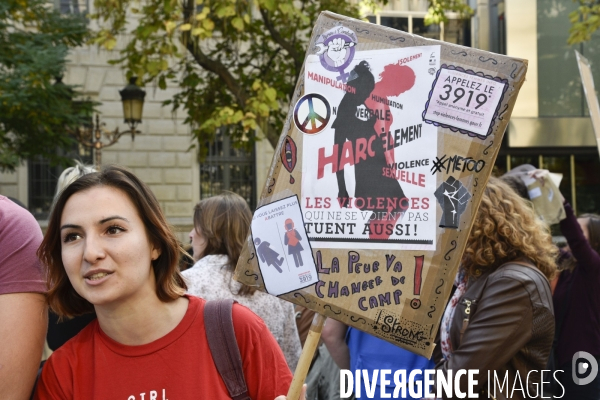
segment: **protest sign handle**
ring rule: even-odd
[[[315,352],[319,342],[321,334],[326,318],[325,316],[315,313],[308,335],[305,341],[303,349],[297,366],[294,375],[292,382],[287,395],[287,400],[298,400],[305,380]]]

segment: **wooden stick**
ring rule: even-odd
[[[321,334],[326,318],[325,316],[315,313],[308,335],[305,341],[303,349],[297,366],[294,375],[292,382],[287,395],[287,400],[298,400],[305,380],[315,352],[319,342]]]

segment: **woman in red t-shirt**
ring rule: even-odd
[[[38,253],[46,267],[49,305],[58,315],[66,318],[95,311],[98,318],[53,354],[44,367],[35,394],[36,399],[115,399],[138,400],[195,399],[199,398],[224,399],[231,398],[216,368],[207,342],[203,314],[205,300],[185,294],[186,286],[177,266],[181,248],[170,228],[155,196],[135,175],[119,167],[108,167],[101,172],[88,174],[69,185],[58,198],[50,218],[47,231]],[[239,347],[249,396],[253,399],[272,399],[288,390],[292,376],[279,347],[261,319],[243,306],[234,305],[232,314],[236,339]]]

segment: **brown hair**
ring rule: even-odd
[[[520,197],[528,201],[530,200],[528,191],[527,187],[523,181],[519,176],[513,175],[504,175],[499,178],[501,180],[514,190]]]
[[[483,270],[492,270],[507,262],[525,258],[533,262],[540,271],[550,280],[556,274],[556,266],[555,261],[558,250],[553,244],[547,227],[536,215],[534,211],[519,195],[500,179],[491,177],[484,191],[474,223],[468,239],[463,259],[463,266],[470,276],[479,276]]]
[[[77,293],[68,279],[61,256],[60,223],[64,208],[68,200],[73,194],[101,186],[119,189],[127,195],[134,205],[146,229],[147,234],[152,244],[161,250],[160,255],[152,264],[157,284],[156,293],[160,301],[167,302],[175,300],[184,294],[187,287],[178,269],[181,247],[166,219],[155,196],[146,185],[130,172],[118,166],[107,166],[102,171],[88,174],[76,180],[63,190],[57,200],[51,213],[46,233],[38,251],[38,256],[46,268],[48,289],[47,300],[52,310],[60,316],[71,317],[94,311],[93,305]]]
[[[202,200],[194,207],[194,226],[197,232],[203,235],[207,242],[206,246],[202,254],[193,256],[199,258],[209,255],[225,254],[230,259],[226,266],[232,273],[235,269],[236,265],[244,244],[247,238],[252,218],[252,214],[246,201],[240,196],[231,192],[226,192],[222,194]],[[243,295],[252,295],[257,289],[243,284],[237,294]]]
[[[522,164],[512,169],[500,177],[498,178],[509,186],[519,194],[524,200],[530,201],[529,193],[526,185],[522,178],[528,173],[536,170],[535,166],[528,164]],[[533,203],[526,203],[530,206],[533,207]]]

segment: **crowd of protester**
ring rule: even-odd
[[[113,165],[100,171],[78,164],[61,175],[45,235],[32,215],[24,208],[0,194],[0,399],[216,399],[284,399],[290,385],[313,312],[234,281],[232,276],[249,230],[252,214],[244,198],[229,192],[199,202],[193,210],[193,229],[189,232],[191,263],[181,258],[188,254],[176,238],[151,190],[130,171]],[[559,225],[568,245],[560,250],[553,244],[549,229],[536,214],[523,183],[509,176],[489,179],[481,200],[437,335],[436,351],[429,360],[333,320],[327,321],[308,374],[307,400],[340,399],[339,369],[438,370],[442,375],[458,369],[478,369],[480,373],[476,389],[480,398],[498,399],[540,397],[545,378],[538,372],[550,368],[565,371],[557,377],[563,400],[600,399],[600,377],[585,385],[574,384],[572,358],[581,350],[600,360],[600,217],[589,214],[577,219],[571,206],[563,200],[566,217]],[[488,382],[488,370],[513,382],[517,376],[528,377],[525,390],[507,398],[497,382]],[[543,183],[548,173],[533,169],[529,175]],[[44,341],[53,353],[41,364]],[[456,383],[466,392],[467,376]]]

